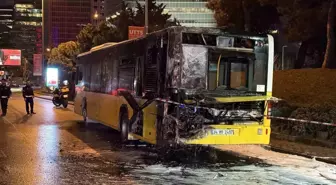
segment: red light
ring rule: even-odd
[[[112,90],[111,95],[116,96],[117,96],[118,93],[117,90]]]
[[[267,119],[270,119],[271,115],[272,106],[271,101],[268,101],[267,104],[268,108],[267,106]]]
[[[119,88],[115,90],[112,90],[111,95],[116,96],[117,96],[119,91],[127,91],[127,89]]]

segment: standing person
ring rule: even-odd
[[[37,114],[34,111],[34,91],[30,84],[30,82],[27,82],[25,87],[23,87],[22,94],[23,92],[23,97],[25,101],[26,109],[27,114]],[[29,109],[29,105],[30,107],[30,112]]]
[[[2,79],[1,81],[0,92],[1,100],[2,116],[6,116],[7,112],[8,103],[8,99],[9,99],[12,93],[10,88],[7,84],[5,79]]]

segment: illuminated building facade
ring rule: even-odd
[[[86,24],[90,23],[93,15],[91,11],[91,0],[50,0],[44,2],[45,12],[45,27],[44,29],[46,37],[45,38],[45,47],[50,48],[57,47],[61,43],[69,41],[74,41],[79,32]]]
[[[11,32],[12,38],[12,45],[17,49],[22,49],[22,56],[26,58],[30,62],[32,62],[34,53],[41,52],[40,49],[42,46],[41,38],[42,38],[41,28],[42,26],[42,11],[40,8],[36,8],[35,4],[23,3],[15,3],[14,6],[14,15],[13,13],[14,21],[13,28]]]
[[[104,5],[105,8],[104,9],[105,18],[108,19],[117,12],[120,11],[123,0],[105,0]]]
[[[12,29],[13,25],[13,6],[0,6],[0,45],[2,48],[6,48],[10,47],[9,44],[10,33]]]
[[[180,23],[182,26],[193,27],[216,27],[216,22],[214,18],[214,15],[212,11],[206,7],[207,0],[156,0],[157,4],[162,4],[166,5],[164,13],[168,13],[172,15],[172,19],[176,18]],[[136,1],[134,0],[128,0],[124,1],[131,7],[134,8],[136,7]],[[143,0],[139,0],[140,4],[144,5],[145,1]]]
[[[91,12],[92,12],[91,16],[91,20],[92,24],[96,25],[100,22],[104,20],[105,20],[105,1],[109,1],[107,0],[91,0]]]

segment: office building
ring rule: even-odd
[[[41,50],[42,46],[42,10],[35,7],[35,4],[21,3],[16,3],[14,6],[14,12],[13,16],[14,20],[13,28],[11,32],[11,38],[12,44],[14,48],[22,50],[22,56],[26,58],[30,62],[32,62],[34,54],[42,52]]]
[[[91,21],[93,25],[97,25],[100,22],[104,20],[105,20],[105,1],[107,0],[91,0]]]
[[[166,6],[164,12],[172,15],[171,19],[175,18],[179,21],[182,26],[195,27],[216,27],[216,22],[214,18],[214,15],[212,11],[206,7],[207,0],[156,0],[157,4],[163,4]],[[107,1],[105,2],[106,6],[105,7],[110,11],[106,11],[108,17],[113,16],[116,12],[120,11],[120,2],[116,1],[111,1],[111,2]],[[125,2],[130,8],[136,9],[136,0],[125,0]],[[140,4],[143,5],[145,4],[145,0],[139,0]]]
[[[6,25],[7,27],[12,28],[13,24],[13,6],[0,6],[0,25]]]
[[[10,33],[12,29],[13,25],[13,6],[0,6],[0,46],[3,48],[10,47],[10,42],[9,44],[10,37]]]
[[[50,48],[57,47],[61,43],[69,41],[74,41],[79,32],[82,28],[84,26],[92,21],[91,2],[92,0],[54,0],[50,1],[45,1],[44,6],[45,10],[44,19],[45,29],[44,27],[45,35],[45,48]]]

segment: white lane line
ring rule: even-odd
[[[7,156],[1,149],[0,151],[3,156],[3,157],[7,158]]]
[[[29,142],[28,137],[27,139],[26,135],[19,131],[19,129],[14,125],[16,124],[14,124],[9,120],[5,117],[3,119],[13,126],[16,131],[22,135],[26,143],[28,144]]]

